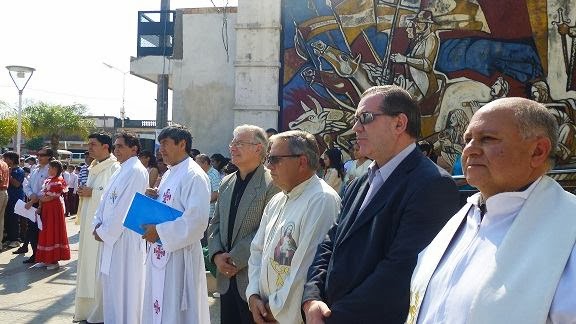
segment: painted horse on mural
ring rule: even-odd
[[[519,96],[532,98],[545,104],[557,118],[561,128],[558,164],[562,166],[576,165],[576,98],[576,26],[571,26],[569,16],[576,16],[576,8],[571,12],[556,8],[553,22],[548,21],[548,11],[552,5],[550,1],[532,0],[512,0],[492,3],[482,0],[388,0],[367,1],[346,0],[292,0],[283,2],[284,25],[283,66],[283,127],[307,130],[323,139],[323,144],[345,150],[355,136],[351,130],[353,114],[363,91],[375,85],[396,84],[407,90],[420,104],[422,116],[422,137],[434,144],[437,152],[450,166],[462,150],[461,136],[474,112],[491,101],[508,96]],[[569,0],[558,0],[553,4],[569,8]],[[564,64],[556,64],[557,58],[564,59]],[[556,96],[563,99],[551,99],[550,91]],[[548,35],[556,30],[558,34],[554,37]]]

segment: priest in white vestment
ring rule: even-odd
[[[270,136],[271,147],[266,162],[274,182],[283,192],[276,194],[265,207],[260,226],[251,244],[248,266],[249,280],[246,295],[255,322],[276,322],[284,324],[299,324],[304,322],[300,309],[304,287],[307,277],[308,269],[313,262],[317,247],[324,239],[328,231],[334,224],[339,213],[341,200],[337,192],[314,173],[319,167],[319,150],[314,135],[301,131],[289,131]]]
[[[187,155],[191,151],[192,138],[190,132],[181,126],[171,126],[163,129],[159,135],[160,149],[164,162],[171,167],[163,176],[159,188],[149,195],[155,196],[157,200],[183,212],[182,216],[174,220],[155,225],[145,225],[146,231],[143,237],[148,242],[145,271],[145,289],[141,323],[168,324],[184,323],[189,324],[203,324],[210,323],[204,260],[200,241],[207,226],[209,217],[211,189],[208,177],[198,164]],[[156,242],[161,239],[161,244]]]
[[[102,242],[102,251],[100,255],[100,263],[99,274],[101,279],[103,298],[104,323],[136,323],[140,322],[143,293],[143,281],[145,245],[139,234],[124,227],[123,222],[136,192],[144,194],[148,184],[148,172],[137,157],[141,147],[139,140],[135,135],[128,133],[121,133],[114,141],[114,154],[122,166],[113,175],[105,191],[93,221],[94,228],[93,235],[96,240]]]
[[[412,276],[410,309],[407,323],[533,324],[558,323],[576,323],[576,196],[565,191],[557,182],[545,175],[552,165],[558,143],[558,126],[554,118],[543,105],[524,98],[504,98],[492,102],[478,110],[472,118],[464,135],[465,145],[462,157],[463,170],[469,184],[481,191],[468,199],[468,203],[451,219],[426,249],[420,253],[417,266]]]
[[[74,321],[80,321],[85,320],[91,323],[98,323],[103,322],[102,295],[98,272],[100,242],[96,241],[92,234],[93,228],[92,221],[97,209],[103,193],[112,175],[120,166],[115,157],[111,154],[112,146],[112,139],[107,135],[99,133],[89,134],[88,149],[90,156],[94,158],[89,168],[89,173],[86,185],[78,188],[78,195],[83,198],[77,217],[81,218],[79,238],[79,251],[77,267],[76,292],[75,300]]]

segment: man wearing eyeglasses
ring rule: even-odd
[[[344,196],[338,224],[332,227],[324,240],[318,247],[314,261],[309,271],[301,306],[309,323],[404,323],[408,312],[410,280],[419,253],[429,243],[458,208],[458,191],[451,177],[422,154],[415,145],[420,129],[420,114],[418,106],[406,91],[396,86],[378,86],[365,90],[356,112],[356,121],[352,129],[356,132],[359,153],[373,160],[368,173],[352,181]]]
[[[24,192],[28,199],[28,200],[24,208],[29,209],[33,206],[38,207],[40,197],[44,181],[48,176],[48,164],[53,158],[53,150],[47,146],[38,151],[37,155],[38,157],[38,167],[33,170],[30,176],[30,180],[24,186]],[[31,257],[23,261],[23,263],[28,263],[35,264],[35,258],[38,240],[38,224],[27,219],[27,230],[26,237],[22,246],[18,250],[14,251],[14,254],[24,253],[28,252],[28,242],[31,245],[33,253]],[[43,264],[39,264],[36,266],[40,266]]]
[[[260,224],[263,210],[268,202],[279,190],[273,183],[269,171],[264,168],[263,161],[268,149],[268,142],[266,134],[262,128],[251,125],[243,125],[237,127],[233,132],[234,137],[229,146],[232,162],[238,167],[237,171],[223,178],[213,217],[208,230],[209,236],[208,242],[209,254],[217,268],[217,290],[221,295],[221,323],[254,323],[245,298],[245,293],[248,282],[247,264],[250,253],[250,244]]]
[[[319,148],[313,135],[302,131],[287,131],[270,137],[271,147],[266,162],[275,184],[283,190],[274,196],[265,208],[261,224],[251,245],[249,264],[249,283],[246,293],[254,320],[258,323],[273,322],[292,324],[303,323],[300,308],[307,271],[313,260],[316,247],[324,238],[327,232],[334,223],[340,208],[340,198],[335,190],[314,173],[319,166]]]

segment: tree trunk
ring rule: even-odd
[[[58,154],[57,151],[59,147],[59,135],[57,134],[51,134],[51,147],[53,151],[55,156],[53,157],[58,158]]]

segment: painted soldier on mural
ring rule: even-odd
[[[500,97],[519,97],[536,98],[528,89],[539,81],[546,83],[548,98],[565,98],[545,103],[556,114],[562,130],[559,140],[562,148],[556,164],[562,168],[576,163],[575,159],[573,102],[576,95],[576,25],[569,25],[576,14],[569,1],[515,0],[496,2],[484,0],[385,0],[367,1],[345,0],[283,0],[283,24],[281,105],[282,129],[301,129],[313,133],[323,147],[336,147],[346,152],[355,138],[351,130],[353,113],[362,92],[371,86],[394,83],[408,90],[419,103],[422,115],[421,138],[434,143],[437,153],[444,156],[451,165],[461,146],[458,129],[467,127],[467,122],[480,107]]]

